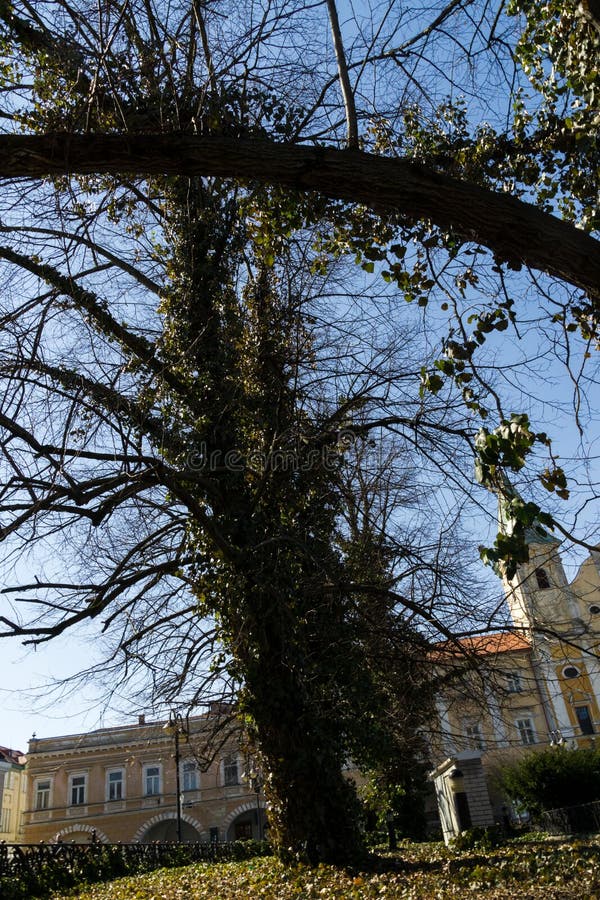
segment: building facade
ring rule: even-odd
[[[593,551],[569,583],[559,553],[559,543],[549,536],[531,532],[529,536],[530,558],[511,580],[504,579],[504,588],[513,626],[505,632],[475,637],[461,642],[461,651],[446,649],[440,654],[441,669],[449,668],[448,686],[437,697],[438,726],[432,736],[432,758],[437,764],[431,776],[434,782],[443,831],[447,839],[470,825],[487,825],[504,820],[510,814],[497,782],[499,770],[525,752],[538,751],[552,746],[593,747],[600,732],[600,552]],[[460,672],[452,678],[452,667]]]
[[[21,752],[0,746],[0,840],[8,843],[21,842],[23,838],[23,816],[27,800],[26,796],[27,784],[25,769],[26,758]]]
[[[234,741],[227,740],[211,760],[205,757],[206,738],[212,724],[210,714],[176,723],[175,728],[164,722],[146,723],[143,718],[135,725],[103,729],[85,734],[31,740],[27,757],[28,791],[24,822],[25,842],[58,841],[146,842],[177,839],[179,828],[183,841],[207,841],[262,838],[266,827],[264,804],[257,780],[243,778],[249,762]]]

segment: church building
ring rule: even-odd
[[[443,831],[446,839],[473,825],[489,825],[506,819],[508,809],[497,785],[497,770],[522,754],[554,746],[579,747],[594,746],[600,725],[600,552],[593,550],[569,583],[559,553],[559,542],[551,535],[532,529],[528,531],[529,561],[520,566],[514,579],[502,579],[513,626],[503,631],[469,638],[460,642],[460,648],[449,648],[440,653],[441,670],[459,670],[437,697],[438,728],[432,736],[432,759],[439,762],[432,774]]]

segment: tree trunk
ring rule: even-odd
[[[280,857],[344,865],[357,862],[365,853],[360,824],[360,808],[353,783],[342,774],[348,756],[347,709],[354,692],[349,680],[357,678],[353,657],[355,644],[345,619],[343,595],[332,597],[314,589],[306,572],[308,554],[303,554],[299,539],[297,553],[247,554],[244,568],[247,590],[236,592],[237,599],[228,617],[229,646],[244,682],[240,697],[240,711],[262,763],[266,780],[265,794],[269,803],[269,836]],[[262,581],[248,571],[260,556]]]
[[[328,717],[326,703],[319,706],[315,699],[307,696],[307,674],[293,671],[286,660],[273,656],[261,667],[260,678],[253,678],[251,671],[247,676],[248,701],[245,707],[252,716],[255,735],[268,776],[265,786],[265,794],[269,803],[269,835],[280,857],[285,860],[304,859],[313,865],[322,862],[339,865],[356,864],[364,855],[364,844],[359,825],[359,805],[353,784],[341,774],[344,758],[341,736],[335,729],[335,713]]]

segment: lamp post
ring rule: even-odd
[[[180,746],[179,742],[181,734],[187,735],[187,731],[181,715],[178,713],[171,712],[168,723],[163,728],[174,736],[175,751],[174,755],[176,776],[176,806],[177,840],[178,844],[182,842],[182,820],[181,797],[180,772]]]
[[[263,775],[259,768],[255,768],[252,763],[243,775],[243,779],[250,783],[252,789],[256,795],[256,808],[257,822],[258,840],[261,841],[263,837],[260,801],[260,794],[264,781]]]

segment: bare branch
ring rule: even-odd
[[[358,123],[353,91],[350,82],[348,69],[336,4],[335,0],[326,0],[338,70],[340,85],[343,98],[346,117],[348,148],[353,149],[358,149],[359,141]]]

